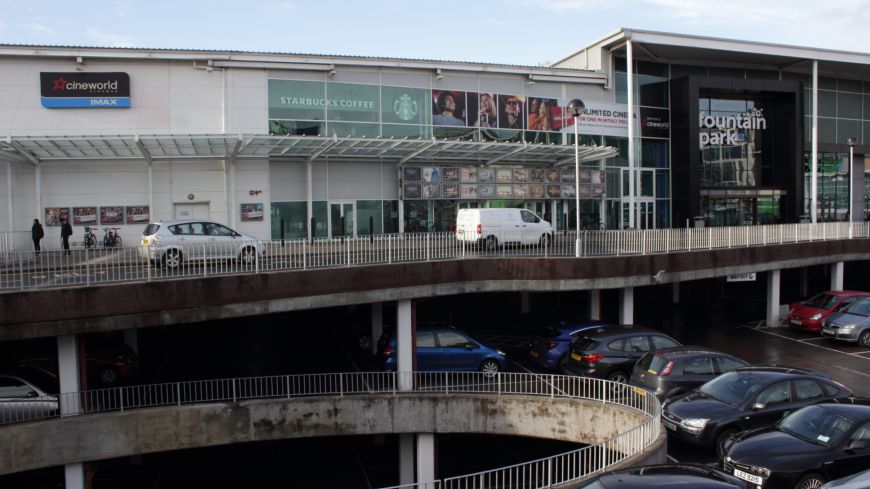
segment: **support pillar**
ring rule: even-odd
[[[591,289],[589,296],[589,318],[593,320],[601,320],[601,308],[600,289]]]
[[[377,343],[383,331],[383,304],[379,302],[371,303],[371,334],[370,349],[372,354],[377,354]]]
[[[417,440],[416,447],[416,456],[417,484],[435,481],[435,449],[434,434],[430,433],[421,433],[416,435]]]
[[[407,391],[413,389],[413,380],[412,376],[413,368],[414,328],[413,308],[411,300],[400,300],[397,304],[396,339],[396,351],[398,380],[399,390]]]
[[[65,489],[84,489],[86,488],[84,472],[84,463],[75,463],[73,464],[68,464],[64,466],[65,480]]]
[[[414,477],[414,466],[415,462],[414,453],[414,434],[399,434],[399,481],[400,485],[411,485],[415,482]]]
[[[767,308],[766,325],[769,327],[779,326],[780,320],[780,270],[772,270],[767,273]]]
[[[78,415],[81,410],[78,398],[72,394],[80,391],[80,383],[78,343],[76,335],[66,335],[57,337],[58,363],[58,374],[60,393],[61,416]],[[82,463],[65,465],[65,489],[85,489],[84,467]]]
[[[672,303],[675,304],[679,304],[680,302],[680,282],[673,282],[672,285]]]
[[[634,294],[633,287],[625,287],[621,289],[619,302],[620,302],[619,320],[620,324],[625,325],[633,324],[633,298]]]
[[[808,270],[806,267],[802,267],[800,270],[799,289],[800,297],[804,298],[808,297]]]
[[[526,315],[529,313],[529,292],[525,291],[524,291],[522,292],[521,293],[521,314]]]
[[[139,351],[138,348],[138,330],[133,328],[129,329],[124,329],[123,334],[124,344],[129,347],[132,351],[138,355]]]
[[[831,279],[830,290],[843,290],[844,285],[844,262],[841,261],[831,264]]]

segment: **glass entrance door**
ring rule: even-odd
[[[354,237],[356,231],[354,223],[355,205],[355,201],[342,201],[338,202],[330,202],[330,211],[329,215],[330,221],[330,237],[340,237],[345,236],[350,237]]]
[[[635,224],[637,229],[656,229],[655,179],[655,170],[651,169],[639,169],[636,173],[636,182],[635,208],[637,213],[635,215],[636,220]],[[622,190],[621,203],[622,210],[620,227],[624,229],[630,223],[629,214],[629,169],[621,169],[621,186]]]

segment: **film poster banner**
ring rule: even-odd
[[[579,116],[579,132],[581,136],[585,134],[623,137],[627,137],[628,131],[628,111],[627,104],[618,104],[589,101],[584,101],[585,108],[583,114]],[[562,132],[566,134],[573,134],[574,117],[566,115],[565,126]],[[635,130],[639,129],[635,116]]]
[[[100,207],[100,224],[106,225],[123,224],[124,222],[124,210],[123,206],[111,206],[107,207]]]
[[[150,210],[148,206],[126,206],[126,220],[127,224],[148,223],[150,220]]]
[[[73,212],[72,225],[97,225],[97,207],[73,207]]]
[[[45,210],[44,224],[48,226],[61,226],[61,220],[69,220],[70,211],[68,207],[47,207]]]
[[[264,216],[263,215],[263,203],[250,203],[244,204],[244,202],[241,206],[241,221],[262,221]]]

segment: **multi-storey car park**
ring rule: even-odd
[[[373,337],[379,333],[385,303],[398,332],[399,373],[413,371],[414,301],[429,297],[482,292],[578,291],[592,316],[600,316],[600,291],[618,290],[620,322],[633,323],[633,287],[767,271],[768,322],[778,319],[780,269],[831,264],[831,288],[840,288],[849,263],[867,259],[868,166],[863,162],[870,133],[870,55],[622,29],[545,68],[458,62],[270,53],[0,45],[0,155],[6,212],[0,212],[3,253],[3,340],[50,339],[62,393],[90,390],[79,360],[90,334],[123,331],[124,340],[134,348],[144,327],[188,328],[182,324],[333,306],[371,305]],[[240,270],[224,264],[205,265],[177,275],[142,265],[125,250],[82,250],[86,228],[118,227],[124,243],[137,245],[146,223],[174,219],[214,220],[270,243],[266,257]],[[555,225],[554,241],[480,257],[451,238],[457,210],[470,207],[523,207]],[[413,426],[399,428],[401,468],[395,483],[434,481],[434,434],[457,429],[441,424],[415,434]],[[148,453],[146,448],[100,453],[95,437],[74,437],[87,455],[50,459],[65,470],[67,487],[84,487],[88,464],[103,458]],[[34,257],[29,229],[35,217],[45,226],[44,254]],[[73,223],[73,255],[60,255],[60,219]],[[39,445],[22,433],[4,457]],[[8,461],[7,472],[46,466],[37,458],[21,465]],[[69,416],[60,423],[39,427],[63,435]],[[227,444],[249,441],[218,430]],[[388,391],[407,387],[399,374]],[[145,422],[136,411],[125,411],[135,424]],[[240,377],[224,371],[198,378]],[[209,400],[240,400],[238,395],[220,395]],[[64,415],[95,410],[77,405]],[[574,438],[588,444],[602,438]]]

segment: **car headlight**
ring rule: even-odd
[[[729,456],[726,456],[724,460],[727,463],[733,463],[733,459]]]
[[[810,320],[817,320],[821,319],[822,315],[821,313],[817,313],[809,317]]]
[[[506,356],[506,353],[500,350],[496,350],[498,354],[502,356]]]
[[[695,435],[700,434],[704,429],[709,421],[709,419],[703,418],[687,418],[681,421],[681,425],[689,432]]]
[[[845,332],[853,330],[855,328],[856,324],[846,324],[848,325],[843,325],[840,327],[840,331],[843,332]]]

